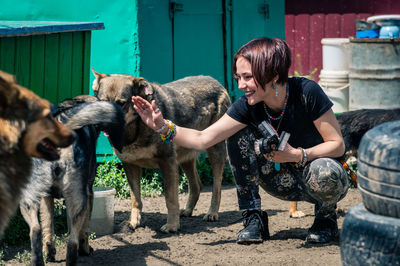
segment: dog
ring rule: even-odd
[[[363,109],[339,113],[335,115],[339,123],[342,135],[345,143],[346,149],[346,159],[352,156],[357,157],[358,147],[364,134],[369,130],[383,123],[398,120],[400,120],[400,108],[396,108],[392,109]]]
[[[347,161],[352,158],[357,158],[358,152],[358,147],[364,134],[369,130],[383,123],[398,120],[400,120],[400,108],[396,108],[394,109],[363,109],[344,112],[336,114],[336,117],[339,123],[341,131],[345,144],[345,156],[344,161]],[[304,216],[305,215],[301,211],[297,210],[297,202],[289,202],[289,216],[296,218]],[[357,184],[357,179],[351,180],[356,187]],[[356,178],[355,174],[353,178]]]
[[[32,265],[44,265],[42,247],[47,255],[47,261],[54,261],[56,249],[53,228],[53,214],[54,198],[65,197],[66,207],[70,234],[67,246],[66,265],[76,265],[78,255],[88,255],[92,252],[88,242],[88,226],[93,204],[93,184],[96,174],[96,147],[97,139],[101,131],[107,132],[109,140],[117,150],[121,150],[125,123],[123,110],[116,104],[99,101],[96,97],[88,95],[82,95],[64,101],[53,109],[53,116],[76,133],[77,139],[72,146],[62,149],[59,160],[54,162],[48,162],[41,159],[34,159],[30,181],[22,193],[20,209],[25,220],[29,224],[32,254]],[[41,225],[39,221],[39,207],[40,211]]]
[[[229,96],[225,88],[216,80],[207,76],[196,76],[188,77],[162,85],[148,81],[143,78],[129,75],[112,74],[108,75],[96,72],[92,69],[95,79],[92,86],[95,95],[101,100],[114,102],[120,105],[125,113],[125,138],[122,153],[115,152],[122,162],[130,185],[130,192],[132,204],[130,220],[126,222],[129,227],[133,229],[140,225],[141,219],[142,204],[140,192],[140,181],[142,168],[159,168],[163,176],[167,209],[168,209],[167,222],[159,229],[165,233],[175,232],[180,228],[179,216],[191,216],[194,208],[199,198],[202,185],[196,169],[196,160],[200,152],[195,150],[181,147],[172,143],[163,143],[157,133],[145,125],[133,107],[131,96],[138,95],[149,101],[155,100],[165,119],[168,119],[181,126],[202,130],[218,120],[224,114],[231,104]],[[218,212],[220,204],[222,175],[227,156],[225,142],[221,142],[206,150],[214,174],[212,198],[210,207],[203,219],[209,221],[214,221],[218,219]],[[189,188],[189,196],[185,209],[179,212],[178,191],[178,163],[188,178]]]
[[[56,120],[50,114],[50,103],[25,87],[19,85],[15,77],[7,72],[0,71],[0,238],[10,218],[17,208],[21,192],[23,188],[29,180],[31,165],[31,156],[53,161],[60,157],[58,147],[65,147],[71,144],[74,140],[74,133]]]

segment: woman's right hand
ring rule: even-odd
[[[133,106],[134,108],[138,113],[144,123],[148,126],[154,130],[156,130],[160,128],[164,125],[165,122],[163,117],[154,100],[153,100],[151,104],[146,100],[139,96],[133,96],[132,99]]]

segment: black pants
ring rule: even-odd
[[[254,149],[255,133],[252,128],[246,127],[227,140],[227,145],[230,165],[236,181],[238,197],[239,209],[261,209],[261,201],[258,190],[260,186],[268,193],[282,200],[295,201],[306,201],[315,204],[315,213],[316,217],[328,217],[334,213],[336,208],[337,202],[346,195],[349,185],[348,175],[342,165],[336,160],[329,158],[320,158],[308,163],[304,168],[297,168],[294,163],[284,163],[280,164],[280,171],[276,170],[275,163],[267,161],[262,155],[256,155]]]

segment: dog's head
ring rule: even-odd
[[[50,113],[50,103],[46,100],[41,98],[32,91],[17,84],[16,78],[13,75],[0,71],[0,142],[1,144],[0,153],[10,153],[17,149],[23,149],[27,155],[48,160],[55,160],[59,159],[59,147],[65,147],[69,145],[74,141],[75,137],[74,133],[69,129],[53,118]]]
[[[139,96],[151,102],[153,91],[151,84],[143,78],[129,75],[111,74],[110,75],[96,72],[92,67],[92,71],[95,77],[92,86],[94,93],[100,100],[113,102],[119,105],[125,113],[125,120],[127,125],[138,118],[138,114],[134,109],[131,100],[132,96]]]

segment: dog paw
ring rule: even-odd
[[[141,216],[140,212],[136,212],[132,211],[130,219],[130,221],[125,222],[128,223],[129,228],[131,228],[133,230],[137,229],[136,228],[140,226],[141,220]]]
[[[218,221],[219,217],[218,218],[218,213],[207,213],[203,218],[204,221]]]
[[[168,224],[164,224],[166,225],[163,225],[160,229],[161,232],[166,233],[175,233],[179,230],[179,226],[175,226]]]
[[[293,212],[290,212],[289,215],[291,218],[300,218],[305,216],[305,214],[301,211],[297,211]]]
[[[46,242],[46,244],[47,248],[44,253],[45,253],[46,262],[55,262],[56,248],[55,248],[49,244],[48,246]]]
[[[180,215],[182,217],[191,217],[192,215],[192,210],[188,210],[184,209],[185,210],[181,210]]]
[[[120,225],[120,229],[121,227],[120,231],[124,233],[127,233],[132,232],[136,229],[132,227],[130,221],[123,221]]]

